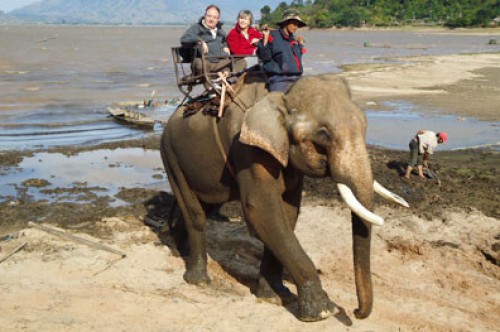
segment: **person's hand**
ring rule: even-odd
[[[260,39],[256,38],[253,38],[250,43],[254,45],[257,45]]]
[[[270,34],[270,30],[267,24],[266,24],[261,27],[262,38],[262,42],[264,46],[266,46],[268,42]]]
[[[268,39],[270,34],[270,30],[267,24],[266,24],[261,27],[261,32],[264,39],[266,40]]]
[[[207,54],[208,52],[208,46],[205,41],[200,41],[203,54]]]
[[[303,45],[304,43],[304,39],[302,35],[300,35],[296,37],[298,44]]]

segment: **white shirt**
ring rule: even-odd
[[[429,131],[425,131],[422,135],[418,135],[419,145],[419,151],[422,155],[425,151],[429,154],[433,154],[433,150],[438,144],[438,140],[435,132]]]

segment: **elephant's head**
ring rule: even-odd
[[[343,198],[352,210],[354,265],[359,306],[355,313],[358,318],[364,318],[370,314],[372,305],[372,289],[370,273],[370,255],[371,223],[383,224],[382,218],[369,211],[373,209],[373,196],[374,190],[404,205],[404,200],[382,188],[378,183],[374,182],[366,146],[366,118],[363,112],[352,102],[349,88],[344,80],[332,74],[301,78],[286,95],[279,93],[271,93],[247,111],[240,135],[240,142],[262,148],[272,155],[285,167],[290,166],[311,177],[329,177],[337,184]]]

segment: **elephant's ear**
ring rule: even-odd
[[[257,147],[262,149],[274,156],[285,168],[288,162],[289,144],[288,135],[285,122],[284,114],[285,104],[283,92],[272,92],[246,111],[239,139],[241,143]]]

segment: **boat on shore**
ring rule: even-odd
[[[118,121],[123,123],[153,128],[155,123],[154,118],[150,117],[145,114],[135,110],[133,110],[118,106],[110,106],[106,109],[112,117]]]
[[[111,117],[119,122],[130,125],[139,126],[145,129],[154,129],[155,124],[165,125],[172,112],[172,109],[177,107],[178,103],[174,101],[157,102],[131,101],[127,101],[125,102],[121,102],[115,103],[107,107],[107,110]]]

